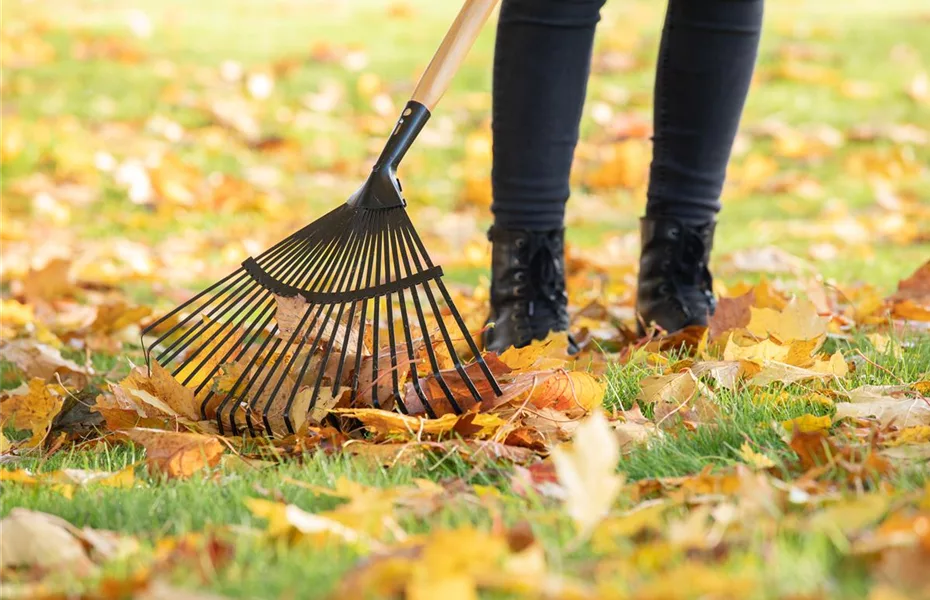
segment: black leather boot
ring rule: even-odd
[[[510,347],[524,347],[534,340],[544,339],[551,331],[560,332],[568,329],[567,295],[565,289],[564,244],[564,229],[542,232],[506,229],[493,226],[488,232],[488,238],[492,243],[492,264],[490,297],[491,309],[488,321],[496,324],[485,331],[484,340],[486,350],[500,352]],[[577,352],[578,347],[569,336],[569,353]]]
[[[639,335],[644,335],[646,329],[654,322],[667,332],[671,333],[693,325],[707,325],[708,319],[715,312],[716,302],[713,293],[713,281],[708,266],[716,223],[712,220],[699,226],[689,225],[672,218],[646,218],[641,219],[641,249],[637,298],[637,312]]]

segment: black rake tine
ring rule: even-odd
[[[273,402],[305,343],[308,335],[304,334],[288,363],[279,376],[276,386],[266,402],[262,412],[263,421],[270,432],[271,430],[268,413]],[[357,228],[352,228],[349,233],[350,240],[342,247],[343,251],[339,256],[336,271],[341,273],[342,269],[348,265],[347,259],[355,250],[359,238]],[[314,305],[310,304],[300,323],[289,340],[287,348],[291,346],[296,336],[302,332],[305,321]],[[313,321],[307,330],[312,330],[325,305],[319,303]],[[285,409],[284,420],[289,433],[293,433],[288,414]],[[321,282],[324,271],[321,270],[314,284]],[[327,319],[320,325],[321,331],[331,313],[332,305],[330,305],[330,311],[327,315]],[[295,381],[295,388],[299,386],[300,381]],[[334,284],[334,280],[330,282],[330,291]],[[272,372],[277,371],[278,362]],[[288,409],[291,404],[289,399]]]
[[[354,406],[356,402],[361,372],[361,368],[362,352],[364,344],[364,330],[366,326],[366,318],[369,298],[363,299],[362,309],[360,317],[360,325],[361,329],[357,338],[355,364],[351,386],[350,405]],[[365,270],[366,276],[365,288],[370,288],[372,284],[374,258],[375,256],[374,246],[375,246],[374,240],[369,237],[371,241],[367,258],[368,262]],[[377,299],[373,297],[372,301],[376,303]],[[373,355],[377,352],[373,347]],[[373,325],[377,328],[377,323]]]
[[[319,366],[319,371],[316,378],[311,398],[311,407],[315,405],[327,364],[335,344],[335,339],[346,303],[341,302],[335,319],[329,345]],[[300,374],[297,379],[298,384],[303,378],[315,352],[318,348],[324,334],[326,325],[336,305],[330,303],[326,316],[318,329],[317,335],[300,370]],[[353,278],[358,267],[358,261],[353,264],[351,260],[346,263],[346,268],[342,273],[339,282],[332,287],[344,292],[347,282]],[[285,422],[289,429],[293,432],[290,420],[290,413],[299,385],[295,385],[291,393],[285,408]],[[358,253],[359,245],[366,243],[370,236],[365,235],[355,240],[354,245],[348,256]]]
[[[260,314],[242,334],[237,342],[226,353],[224,357],[220,359],[196,390],[195,394],[199,392],[206,383],[212,378],[222,365],[243,341],[264,316],[266,312],[274,306],[273,294],[265,290],[266,298],[258,302],[257,297],[258,293],[244,303],[240,309],[228,322],[235,322],[239,312],[253,304],[265,303],[265,305]],[[305,262],[287,267],[290,271],[275,275],[283,278],[287,283],[299,277],[300,273],[306,268],[314,255],[309,254],[303,258]],[[209,354],[181,385],[185,385],[193,375],[203,367],[222,346],[235,330],[232,330],[223,340],[219,342]],[[269,315],[264,324],[259,328],[249,345],[271,319],[273,315]],[[255,308],[255,310],[247,312],[243,320],[253,315],[259,309]],[[219,332],[204,342],[204,346],[210,342]],[[186,362],[191,361],[197,354],[187,357]],[[248,346],[246,345],[240,354],[244,353]],[[283,265],[279,271],[284,271]],[[204,404],[202,410],[206,409]]]
[[[391,360],[392,382],[392,388],[396,403],[399,407],[404,405],[399,389],[399,378],[393,314],[392,299],[392,295],[389,291],[385,299],[385,303],[387,315],[389,346]],[[391,249],[389,230],[389,223],[382,229],[382,236],[385,241],[385,247],[390,249],[384,253],[385,281],[392,281],[392,276],[389,255],[396,251],[396,249]],[[394,273],[394,279],[400,280],[400,273]]]
[[[434,314],[442,337],[450,353],[453,363],[455,369],[459,374],[469,391],[479,404],[482,400],[481,396],[471,379],[463,367],[462,362],[455,349],[453,343],[443,319],[442,319],[439,307],[432,292],[429,281],[425,281],[422,285]],[[413,244],[409,234],[411,226],[405,225],[402,229],[408,244]],[[411,253],[418,269],[422,269],[419,259],[411,246]]]
[[[155,328],[161,323],[169,319],[217,287],[221,285],[238,273],[243,274],[240,268],[216,282],[164,315],[154,322],[142,330],[141,335],[144,336],[150,331]],[[298,231],[282,240],[273,246],[264,251],[259,257],[264,257],[280,250],[286,244],[297,238],[302,232]],[[150,346],[154,347],[155,343]]]
[[[220,298],[227,298],[228,290],[235,286],[251,279],[246,271],[240,268],[216,284],[208,288],[163,317],[159,322],[163,321],[185,308],[190,308],[194,301],[202,297],[208,292],[227,280],[238,274],[238,279],[222,291],[214,295],[194,311],[163,334],[152,343],[150,348],[154,349],[158,345],[166,338],[182,327],[193,318],[204,313],[207,307]],[[282,246],[276,250],[283,252],[291,249],[297,251],[303,240],[297,240],[292,248]],[[173,345],[177,344],[177,340],[167,348],[162,350],[160,356],[163,358]],[[294,241],[293,236],[285,241]],[[278,260],[280,256],[275,256],[273,260]],[[148,328],[156,327],[157,322]],[[182,338],[186,336],[190,332],[186,332]],[[157,362],[160,357],[156,357]],[[170,362],[170,359],[164,362]]]
[[[465,337],[479,367],[497,395],[499,396],[503,393],[498,383],[486,363],[465,324],[441,278],[436,278],[435,282],[444,300],[459,328]],[[423,243],[408,217],[405,224],[405,228],[409,233],[423,258],[427,268],[432,268],[433,264]]]
[[[208,315],[203,313],[205,307],[201,307],[196,314],[200,314],[205,317],[212,317],[211,321],[205,319],[187,331],[177,340],[164,349],[156,360],[164,359],[165,364],[172,361],[206,330],[210,327],[211,322],[216,323],[230,310],[240,303],[244,297],[254,290],[262,290],[261,286],[253,279],[249,277],[247,281],[231,294],[226,296],[222,302]],[[279,257],[285,260],[284,265],[277,265],[274,272],[278,273],[285,268],[289,268],[292,262],[300,258],[300,248],[296,245],[286,257]],[[194,356],[186,357],[185,363],[190,362]],[[214,334],[204,344],[209,343],[216,334]],[[218,315],[213,313],[222,309]],[[181,343],[179,349],[174,347]],[[173,351],[170,357],[165,356]]]
[[[352,302],[349,314],[347,318],[346,330],[342,345],[342,349],[334,378],[333,391],[332,391],[334,397],[341,388],[341,379],[347,355],[349,340],[351,336],[352,326],[356,310],[359,304],[359,299]],[[373,247],[372,239],[369,235],[365,241],[365,247],[362,253],[362,257],[358,264],[364,265]],[[356,290],[361,287],[365,269],[361,267],[358,271],[355,286]],[[365,327],[364,316],[362,312],[358,333],[358,340],[363,339]],[[367,303],[364,299],[361,302],[363,306]]]
[[[423,336],[428,357],[436,379],[447,396],[456,412],[461,412],[442,376],[427,331],[427,326],[416,289],[411,287],[411,294],[421,331]],[[399,254],[403,260],[408,275],[413,273],[404,245],[400,243],[396,229],[395,231],[395,248],[400,250]],[[425,408],[433,419],[436,415],[421,389],[418,389]],[[415,389],[418,385],[418,379],[415,375],[414,381]],[[409,337],[409,326],[405,328]],[[408,339],[412,345],[412,340]]]
[[[372,388],[371,392],[372,406],[377,409],[380,409],[380,402],[378,399],[378,377],[380,357],[379,332],[380,334],[380,299],[376,296],[373,300],[374,306],[373,310],[372,345],[373,360],[372,361]],[[380,234],[377,237],[377,241],[375,261],[375,285],[381,284],[381,260],[383,248],[383,240]]]

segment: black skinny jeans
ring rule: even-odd
[[[493,210],[495,223],[504,228],[550,230],[562,227],[569,190],[569,177],[587,87],[595,29],[604,0],[503,0],[497,31],[493,80]],[[651,217],[674,217],[695,225],[715,218],[728,162],[755,64],[763,15],[763,0],[668,0],[655,81],[653,156],[651,165],[646,214]]]

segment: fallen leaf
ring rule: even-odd
[[[0,523],[0,568],[6,569],[20,567],[67,570],[81,575],[88,575],[94,571],[95,567],[83,545],[71,532],[67,523],[55,516],[20,508],[14,508]]]
[[[544,340],[534,340],[528,345],[520,348],[510,347],[499,356],[501,362],[505,364],[515,372],[544,371],[563,367],[570,358],[568,354],[568,338],[564,332],[552,332]]]
[[[794,341],[811,340],[822,338],[827,332],[827,320],[818,314],[815,305],[811,302],[794,297],[782,311],[777,311],[773,309],[750,307],[751,315],[750,321],[746,328],[752,334],[760,338],[774,338],[782,343],[789,343]]]
[[[681,372],[664,375],[656,375],[648,376],[640,382],[641,390],[636,399],[648,404],[653,404],[661,402],[679,404],[687,402],[694,396],[698,388],[698,381],[694,374],[689,368]]]
[[[789,432],[797,431],[803,433],[826,431],[833,425],[830,416],[818,416],[806,414],[799,417],[784,421],[780,424]]]
[[[195,398],[193,390],[184,386],[163,367],[153,360],[151,367],[151,375],[142,367],[134,367],[128,376],[117,384],[110,386],[114,393],[129,401],[154,407],[161,413],[171,416],[181,416],[193,421],[200,420],[200,403]],[[143,410],[144,415],[151,412]]]
[[[28,447],[35,447],[42,443],[50,430],[52,422],[63,406],[63,399],[40,378],[32,378],[28,384],[24,384],[9,392],[0,402],[0,422],[6,424],[15,429],[32,431],[32,436],[24,445]]]
[[[206,467],[216,466],[225,447],[217,437],[193,433],[179,433],[155,429],[133,428],[124,433],[133,441],[145,447],[147,464],[155,473],[162,473],[169,478],[185,478]]]
[[[759,470],[767,469],[775,466],[774,461],[767,456],[752,449],[748,442],[744,442],[740,448],[739,455],[744,462],[754,469]]]
[[[473,433],[477,437],[486,437],[493,434],[506,422],[496,415],[485,413],[467,413],[463,415],[446,414],[436,419],[429,419],[376,409],[335,409],[333,413],[357,419],[371,432],[381,434],[405,434],[414,437],[422,435],[439,435],[453,431],[461,419],[468,418],[470,426],[479,428]]]
[[[596,409],[578,425],[572,443],[552,448],[551,457],[557,471],[559,483],[567,490],[566,509],[579,528],[579,535],[586,538],[601,519],[607,515],[621,489],[624,480],[616,471],[620,453],[619,441],[612,432],[602,412]]]
[[[14,363],[28,377],[35,377],[49,381],[55,381],[57,374],[64,382],[80,387],[87,383],[88,371],[70,360],[63,358],[60,351],[47,345],[24,339],[22,340],[5,340],[0,343],[0,359]]]
[[[535,389],[529,398],[529,402],[539,408],[551,407],[561,411],[571,411],[579,408],[585,411],[590,411],[601,405],[606,389],[606,383],[600,381],[589,373],[577,371],[560,371],[546,379]]]
[[[254,498],[248,498],[244,501],[252,514],[268,521],[267,529],[269,536],[291,543],[308,541],[322,545],[330,539],[353,545],[361,544],[378,546],[376,542],[364,534],[339,522],[327,517],[306,512],[294,505]]]
[[[848,402],[836,403],[836,419],[872,417],[878,419],[883,426],[893,423],[901,429],[921,425],[930,425],[930,399],[916,394],[904,386],[863,386],[847,392]]]
[[[752,313],[751,308],[755,300],[755,294],[753,290],[749,290],[746,294],[733,298],[720,298],[714,313],[709,321],[709,341],[714,341],[721,338],[724,334],[732,330],[743,329],[749,324]]]

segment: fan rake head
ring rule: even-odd
[[[432,263],[404,208],[370,210],[345,204],[258,256],[245,260],[240,268],[151,325],[142,334],[161,333],[146,349],[147,360],[173,366],[172,373],[184,386],[193,387],[204,419],[215,418],[221,433],[294,433],[310,411],[340,402],[433,415],[464,410],[458,399],[466,397],[470,405],[501,391],[442,281],[442,269]],[[475,363],[466,366],[462,358],[470,355]]]
[[[194,389],[204,419],[216,419],[220,432],[260,434],[294,433],[311,413],[318,420],[332,405],[362,405],[430,415],[463,411],[462,400],[472,405],[501,391],[443,283],[441,268],[433,264],[406,211],[394,169],[429,114],[423,106],[410,103],[367,182],[346,203],[255,257],[246,259],[240,268],[145,328],[142,337],[159,336],[146,347],[146,361],[166,366],[183,385]],[[475,359],[466,366],[463,358]]]

